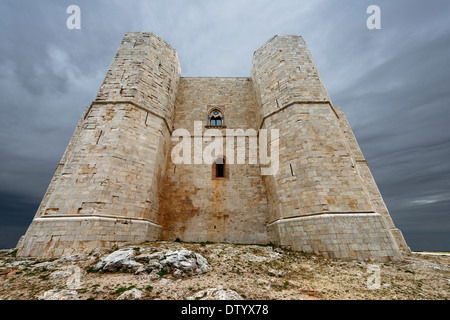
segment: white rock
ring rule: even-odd
[[[221,286],[219,286],[215,288],[208,288],[208,289],[197,292],[194,296],[188,297],[187,300],[244,300],[244,298],[236,292],[232,290],[228,289],[225,289]]]
[[[286,274],[285,273],[284,271],[278,271],[274,269],[269,269],[268,272],[270,275],[279,276],[277,277],[281,277]]]
[[[149,255],[148,254],[149,261],[154,260],[159,261],[163,259],[164,257],[164,253],[162,252],[155,252],[157,253],[153,253]]]
[[[204,272],[208,271],[210,268],[210,267],[207,261],[204,257],[200,255],[195,253],[196,258],[198,267]]]
[[[172,281],[173,280],[171,280],[167,278],[162,278],[164,279],[161,279],[158,283],[163,285],[168,283]]]
[[[182,274],[187,275],[192,275],[196,273],[200,274],[208,271],[210,267],[206,259],[202,256],[194,252],[184,249],[177,251],[169,251],[165,253],[156,253],[151,256],[156,259],[151,259],[147,267],[147,271],[156,270],[154,269],[160,270],[163,268],[171,272],[177,277]],[[176,271],[180,269],[181,273]],[[159,262],[155,261],[159,258]]]
[[[142,291],[138,289],[134,288],[132,289],[127,291],[120,295],[117,299],[118,300],[137,300],[141,299],[142,295]]]
[[[33,265],[33,267],[38,268],[54,269],[58,263],[57,261],[53,261],[49,262],[43,262]]]
[[[170,256],[165,256],[167,257],[163,260],[161,262],[162,265],[166,265],[178,267],[178,265],[179,259],[177,255],[168,255]]]
[[[268,260],[268,258],[261,256],[255,255],[251,253],[247,253],[242,256],[242,258],[243,260],[253,262],[263,262]]]
[[[268,290],[269,289],[271,289],[271,285],[270,282],[264,279],[258,279],[257,278],[256,283],[259,285],[263,287]]]
[[[179,279],[183,277],[184,275],[184,273],[179,269],[178,269],[174,271],[173,274],[174,277]]]
[[[51,279],[55,279],[69,277],[73,273],[69,271],[56,271],[52,273],[51,273],[49,277]]]
[[[77,293],[76,291],[53,289],[55,290],[50,290],[43,293],[42,295],[38,296],[39,301],[40,300],[78,300]]]
[[[85,260],[87,259],[87,256],[83,254],[74,254],[69,256],[63,257],[57,260],[60,261],[62,263],[70,262],[74,261]]]
[[[193,267],[192,263],[186,262],[188,261],[181,261],[179,264],[181,269],[187,272],[192,272],[193,268]]]
[[[156,262],[152,262],[148,263],[145,269],[149,272],[152,272],[156,270],[156,272],[158,272],[162,269],[162,265],[160,263]]]
[[[121,270],[122,268],[131,269],[135,271],[144,266],[143,265],[133,260],[135,254],[135,250],[129,249],[127,250],[118,250],[110,254],[104,258],[98,263],[94,267],[95,270],[99,270],[108,271],[112,272]]]
[[[149,260],[149,255],[147,254],[140,254],[142,255],[135,256],[134,260],[138,262],[145,263],[149,262],[150,258]]]

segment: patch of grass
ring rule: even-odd
[[[92,273],[96,272],[96,271],[93,266],[87,266],[89,267],[85,267],[87,268],[85,269],[87,273]]]
[[[124,292],[132,289],[136,287],[135,285],[132,285],[128,287],[121,287],[117,289],[114,293],[115,294],[120,294]]]
[[[16,257],[17,251],[19,250],[16,249],[14,250],[8,254],[8,255],[12,257]]]
[[[232,270],[239,275],[243,274],[242,273],[240,269],[238,268],[233,268]]]
[[[147,286],[146,286],[145,290],[150,291],[154,290],[153,289],[153,287],[149,285]]]
[[[48,280],[49,279],[49,275],[47,274],[43,275],[40,275],[39,278],[43,280]]]
[[[162,270],[161,268],[161,271],[157,273],[160,277],[166,276],[165,275],[169,272],[167,270],[163,268]]]

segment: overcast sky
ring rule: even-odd
[[[249,77],[253,52],[276,34],[302,35],[310,50],[334,105],[344,110],[396,225],[403,233],[412,250],[450,250],[450,1],[315,0],[301,1],[245,0],[123,1],[88,1],[0,0],[0,248],[14,247],[31,222],[59,161],[85,108],[93,101],[124,33],[128,31],[152,31],[170,43],[178,52],[183,76]],[[73,3],[81,7],[81,30],[68,30],[66,8]],[[366,25],[368,6],[373,4],[381,7],[381,30],[369,30]]]

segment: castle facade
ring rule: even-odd
[[[304,40],[298,36],[275,36],[254,53],[250,78],[198,78],[182,77],[176,50],[154,33],[131,32],[125,34],[95,99],[85,111],[59,164],[30,227],[17,245],[17,256],[55,257],[107,247],[122,243],[164,240],[227,242],[245,244],[272,244],[327,257],[378,261],[401,260],[401,251],[409,251],[401,232],[395,226],[350,127],[342,110],[333,106]],[[192,140],[192,159],[196,156],[195,141],[207,145],[204,133],[212,128],[225,136],[228,129],[239,129],[247,146],[243,155],[235,141],[236,154],[223,153],[212,163],[179,163],[172,160],[181,137],[173,138],[179,128],[190,134],[182,138]],[[277,169],[270,174],[261,174],[268,164],[251,160],[252,151],[264,151],[260,143],[261,130],[276,133],[267,135],[268,144],[276,146]],[[257,146],[244,132],[257,132]]]

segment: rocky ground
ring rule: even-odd
[[[93,300],[139,299],[143,300],[190,299],[292,299],[296,300],[315,299],[390,300],[417,299],[440,300],[449,298],[450,286],[450,255],[446,253],[423,254],[415,253],[405,256],[404,262],[392,263],[368,263],[324,258],[269,246],[220,244],[212,243],[151,242],[120,247],[105,251],[97,251],[89,255],[77,255],[56,259],[20,259],[15,257],[15,250],[0,250],[0,299],[7,300],[66,299]]]

